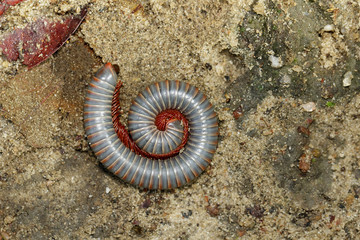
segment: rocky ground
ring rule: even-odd
[[[0,239],[357,239],[360,232],[360,73],[360,5],[358,1],[329,0],[276,0],[180,1],[148,0],[138,1],[50,0],[38,1],[28,0],[9,8],[1,18],[0,34],[5,34],[42,16],[57,19],[63,15],[79,13],[85,5],[88,9],[88,14],[79,29],[58,52],[38,66],[28,69],[20,63],[0,59]],[[154,82],[164,80],[181,80],[195,85],[206,94],[218,113],[220,130],[220,141],[211,166],[192,185],[170,191],[146,191],[126,184],[109,173],[98,163],[86,140],[83,125],[83,107],[85,90],[93,74],[105,62],[111,62],[120,66],[120,76],[124,83],[121,96],[124,124],[132,100],[140,90]]]

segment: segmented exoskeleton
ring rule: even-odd
[[[85,130],[92,149],[102,164],[110,171],[125,181],[143,188],[152,189],[169,189],[181,186],[190,182],[200,175],[210,163],[215,152],[218,140],[218,119],[213,107],[203,94],[196,88],[188,83],[177,81],[165,81],[153,84],[138,95],[130,109],[128,120],[128,127],[133,141],[141,148],[154,154],[164,154],[175,149],[182,141],[184,134],[183,121],[178,119],[168,120],[164,130],[160,130],[156,123],[156,117],[169,109],[181,112],[188,121],[189,132],[187,141],[183,149],[175,156],[165,159],[154,159],[142,156],[125,146],[119,138],[113,124],[112,102],[117,80],[117,75],[112,65],[108,63],[95,74],[95,75],[87,90],[84,113]]]

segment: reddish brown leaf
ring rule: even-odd
[[[25,0],[2,0],[4,1],[0,1],[0,16],[10,7],[8,6],[13,6]]]
[[[84,8],[80,15],[67,17],[64,21],[51,22],[49,19],[39,19],[29,25],[23,29],[17,29],[13,32],[5,36],[3,40],[0,44],[3,53],[9,61],[15,61],[20,58],[24,61],[21,62],[30,68],[35,66],[45,60],[60,48],[78,27],[86,15],[87,10]]]
[[[310,168],[310,159],[308,159],[308,157],[305,153],[301,155],[299,161],[299,166],[298,166],[300,170],[304,173],[308,172]]]
[[[5,12],[8,7],[5,3],[0,3],[0,16]]]
[[[5,0],[4,2],[9,5],[13,6],[25,0]]]
[[[297,130],[299,134],[300,133],[301,133],[307,136],[311,135],[310,134],[310,130],[307,128],[303,126],[298,126]]]

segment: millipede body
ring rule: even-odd
[[[218,119],[213,107],[203,94],[195,87],[187,83],[178,81],[165,81],[154,84],[148,87],[136,97],[130,109],[128,117],[128,128],[131,135],[131,139],[141,150],[149,152],[149,157],[128,147],[127,141],[121,141],[118,136],[117,124],[118,118],[112,107],[114,95],[117,84],[117,75],[112,65],[108,62],[95,75],[87,90],[84,111],[85,130],[90,146],[101,163],[110,171],[125,181],[145,189],[169,189],[179,187],[189,183],[202,173],[210,163],[215,152],[218,140]],[[178,147],[184,139],[184,135],[188,135],[186,143],[183,148],[177,154],[166,159],[153,159],[152,156],[165,155]],[[177,117],[170,118],[168,112],[180,112],[188,122],[188,134],[184,132],[185,121]],[[166,119],[166,126],[161,129],[157,123],[160,117]]]

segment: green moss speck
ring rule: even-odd
[[[335,105],[335,103],[330,101],[328,101],[327,103],[326,101],[326,106],[329,107],[334,107]]]

